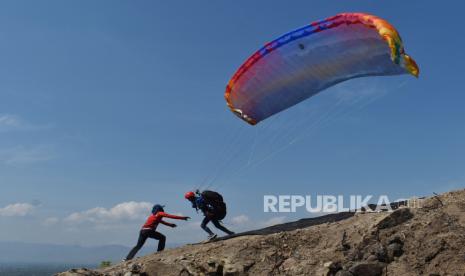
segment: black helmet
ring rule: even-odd
[[[157,204],[153,206],[152,210],[152,214],[155,214],[159,212],[164,212],[163,206],[164,208],[164,206]]]

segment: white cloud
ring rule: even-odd
[[[33,205],[28,203],[14,203],[16,204],[11,204],[6,206],[2,208],[0,208],[0,216],[8,217],[21,216],[26,216],[32,214],[36,207],[36,206]]]
[[[7,131],[20,128],[23,126],[23,123],[19,117],[14,115],[6,114],[1,114],[0,117],[0,131]]]
[[[247,223],[250,220],[248,216],[244,215],[240,215],[233,217],[231,220],[233,224],[239,225]]]
[[[13,148],[5,149],[0,149],[0,162],[9,165],[20,165],[33,163],[50,160],[56,157],[53,148],[50,146],[41,145],[43,146],[29,147],[29,148],[22,146],[18,146]]]
[[[0,132],[6,132],[18,130],[23,131],[30,131],[46,129],[52,127],[49,125],[34,125],[26,121],[20,117],[16,115],[10,114],[0,114]]]
[[[152,204],[148,202],[136,202],[133,201],[129,202],[124,202],[116,205],[108,209],[101,207],[97,207],[83,211],[73,213],[66,217],[64,221],[75,224],[78,223],[85,223],[85,222],[97,224],[113,223],[131,220],[140,220],[146,217],[149,213],[152,207]]]

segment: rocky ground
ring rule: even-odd
[[[308,219],[251,232],[228,239],[206,244],[188,245],[139,258],[100,270],[75,269],[57,275],[62,276],[93,275],[98,276],[163,275],[335,275],[339,276],[390,275],[465,275],[465,189],[425,199],[421,204],[421,208],[402,207],[392,212],[341,213],[314,219]]]

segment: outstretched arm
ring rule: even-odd
[[[166,213],[162,212],[159,214],[163,217],[174,219],[185,220],[189,219],[190,217],[183,216],[179,216]]]
[[[162,220],[159,222],[167,226],[172,227],[176,227],[176,224],[170,223]]]

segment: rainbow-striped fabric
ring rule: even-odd
[[[248,123],[253,125],[320,92],[325,89],[340,82],[357,77],[370,76],[395,75],[408,73],[418,77],[419,69],[415,61],[405,53],[402,41],[396,29],[386,21],[376,16],[362,13],[342,13],[335,16],[315,22],[286,34],[266,44],[245,61],[239,68],[228,83],[225,94],[225,98],[230,109],[237,115]]]

